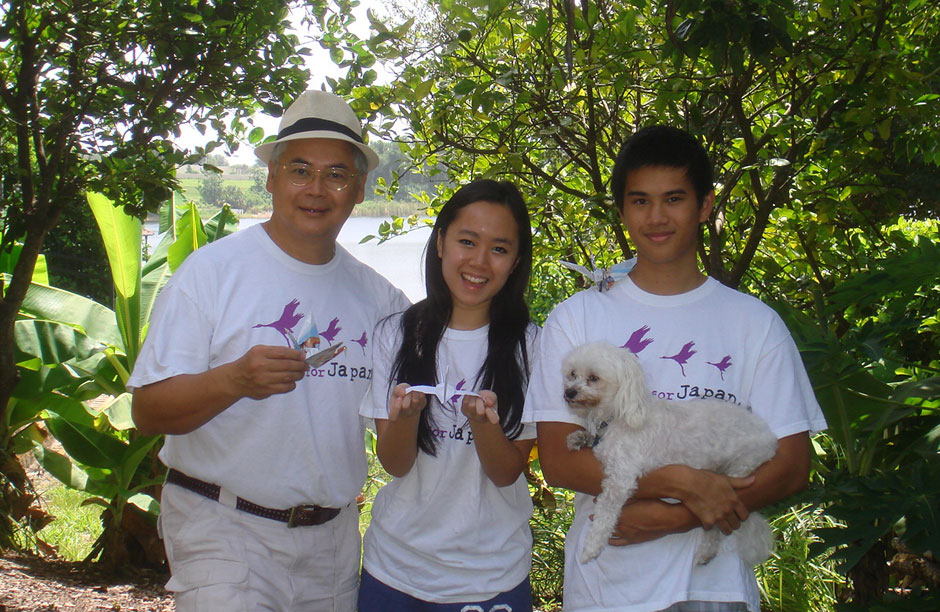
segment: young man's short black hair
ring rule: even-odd
[[[628,172],[646,166],[666,166],[676,168],[686,168],[687,174],[695,189],[700,207],[704,198],[713,188],[713,174],[712,165],[702,145],[691,135],[683,130],[663,125],[655,125],[646,127],[638,131],[626,140],[618,153],[611,178],[611,192],[617,208],[622,211],[624,193]]]

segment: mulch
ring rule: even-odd
[[[0,612],[173,612],[175,608],[172,596],[162,588],[168,577],[165,573],[144,569],[129,570],[120,576],[109,575],[91,565],[0,551]]]

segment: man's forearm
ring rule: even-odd
[[[582,428],[573,424],[558,422],[542,422],[537,425],[539,458],[542,471],[547,483],[552,486],[559,487],[591,495],[599,495],[602,489],[603,469],[592,449],[586,447],[575,451],[569,450],[566,443],[567,435]]]
[[[224,365],[219,368],[198,374],[183,374],[135,389],[133,393],[132,410],[133,419],[138,430],[144,435],[167,434],[186,434],[205,424],[239,399],[225,383]]]

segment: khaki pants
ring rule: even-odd
[[[174,592],[177,612],[253,612],[257,610],[320,612],[352,612],[356,609],[360,547],[357,507],[352,503],[334,519],[318,526],[288,528],[286,524],[241,512],[171,484],[164,487],[159,525],[172,575],[165,588]]]

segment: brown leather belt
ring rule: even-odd
[[[286,523],[289,527],[321,525],[333,519],[340,513],[340,509],[323,507],[315,505],[300,505],[287,509],[273,509],[258,505],[237,496],[235,509],[261,517]],[[167,473],[166,482],[177,485],[216,501],[220,498],[221,487],[189,476],[171,467]]]

